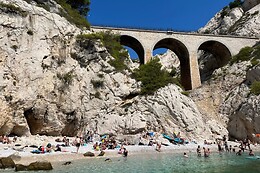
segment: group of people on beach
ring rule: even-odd
[[[204,155],[203,156],[205,157],[209,157],[210,153],[211,153],[209,148],[207,148],[203,147],[203,151]],[[202,156],[201,149],[200,145],[199,144],[197,148],[196,152],[197,150],[197,154],[200,158]]]
[[[247,137],[245,140],[238,142],[241,144],[238,146],[239,149],[237,153],[235,147],[237,147],[237,146],[232,147],[232,145],[228,145],[227,139],[226,135],[224,135],[222,140],[217,140],[218,152],[221,153],[225,151],[228,152],[233,152],[237,155],[241,156],[244,152],[247,146],[249,151],[248,155],[250,156],[254,156],[254,153],[250,146],[250,141]],[[204,146],[203,148],[204,152],[204,157],[209,157],[210,153],[210,149],[208,148],[207,150]],[[197,151],[198,156],[201,156],[201,153],[200,146],[198,146]],[[204,140],[204,144],[210,144],[205,142]]]
[[[129,144],[126,139],[118,143],[114,136],[104,135],[100,135],[95,132],[89,132],[82,136],[75,136],[75,138],[63,136],[62,138],[57,138],[55,141],[59,143],[55,146],[50,143],[36,147],[37,149],[32,152],[35,153],[42,153],[55,152],[66,151],[66,147],[72,146],[76,147],[75,153],[78,153],[81,146],[92,145],[92,149],[95,151],[103,151],[109,149],[113,150],[116,149],[118,150],[118,154],[121,154],[126,157],[128,156],[128,151],[124,146]],[[218,149],[219,153],[226,151],[227,152],[233,152],[237,155],[241,155],[248,149],[249,153],[247,154],[250,156],[254,156],[254,153],[250,145],[251,142],[248,138],[242,141],[235,141],[241,144],[236,146],[228,145],[227,137],[224,134],[223,139],[219,139],[214,142],[209,142],[205,140],[202,149],[199,144],[196,150],[198,156],[209,157],[211,153],[210,148],[206,145],[217,144]],[[152,146],[155,144],[155,151],[161,151],[162,142],[158,141],[154,133],[150,133],[146,132],[140,138],[146,139],[150,143],[145,144],[140,141],[138,145],[143,145]],[[8,144],[13,143],[17,140],[17,136],[9,138],[9,137],[5,135],[0,136],[0,141],[4,144]],[[183,157],[188,157],[187,153],[185,152]],[[178,132],[178,138],[181,138]],[[236,152],[237,147],[240,149]]]
[[[93,146],[92,146],[94,151],[103,151],[107,149],[111,149],[111,150],[115,149],[119,149],[118,154],[121,154],[126,157],[128,154],[128,150],[123,146],[128,144],[124,141],[121,145],[121,146],[116,142],[115,137],[110,137],[109,135],[105,135],[101,136],[95,134],[97,133],[90,133],[88,132],[84,137],[76,136],[74,140],[70,143],[68,138],[65,135],[62,140],[58,139],[56,141],[62,142],[64,143],[63,146],[69,146],[71,145],[76,147],[76,153],[80,152],[79,151],[80,146],[83,146],[89,144],[93,144]]]
[[[17,136],[14,136],[12,141],[7,135],[3,135],[1,136],[0,137],[0,142],[2,142],[4,144],[11,144],[11,143],[16,141],[17,140]]]

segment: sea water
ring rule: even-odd
[[[106,157],[73,161],[68,165],[63,165],[61,163],[54,165],[54,170],[46,172],[50,173],[260,173],[260,160],[253,157],[249,157],[247,153],[245,153],[241,156],[238,156],[234,153],[213,153],[207,158],[203,157],[199,157],[194,153],[188,153],[188,158],[184,158],[182,154],[170,153],[153,153],[155,154],[132,155],[130,154],[127,158],[123,157],[119,157],[113,158],[109,161],[105,161]],[[6,170],[2,172],[15,172]],[[41,173],[45,171],[39,171],[36,173]],[[260,153],[256,154],[260,156]]]

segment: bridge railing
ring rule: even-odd
[[[113,30],[123,30],[130,31],[149,32],[158,33],[175,34],[188,35],[205,36],[223,37],[235,38],[239,38],[260,40],[260,38],[256,37],[241,36],[231,35],[224,35],[206,34],[200,33],[196,31],[175,31],[172,29],[165,29],[161,28],[157,29],[148,28],[128,27],[116,26],[96,25],[92,25],[91,28]]]
[[[189,33],[196,32],[198,31],[186,30],[178,30],[171,28],[156,28],[148,27],[128,26],[116,25],[112,25],[96,24],[92,24],[91,28],[92,27],[97,27],[112,28],[131,29],[138,30],[159,31],[167,31],[178,32]]]

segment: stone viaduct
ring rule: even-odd
[[[216,66],[221,67],[227,64],[231,57],[239,52],[241,48],[248,46],[252,46],[259,42],[259,38],[251,38],[232,36],[202,34],[194,33],[176,32],[168,31],[146,30],[136,29],[120,28],[106,27],[92,26],[92,30],[95,32],[106,31],[110,31],[121,36],[120,41],[122,45],[127,46],[133,49],[137,54],[141,63],[145,63],[149,61],[152,56],[153,50],[160,48],[164,48],[169,49],[175,53],[178,57],[180,61],[181,75],[181,82],[185,89],[189,90],[200,86],[201,84],[199,68],[198,63],[198,51],[203,50],[212,54],[216,57],[218,65]]]

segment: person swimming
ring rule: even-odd
[[[236,155],[241,156],[242,154],[242,150],[239,150],[236,154]]]
[[[251,148],[249,151],[249,156],[254,156],[254,154]]]

